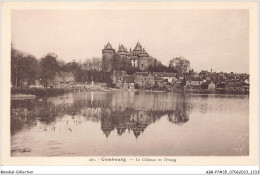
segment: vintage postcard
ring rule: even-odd
[[[2,7],[2,117],[2,159],[4,165],[258,165],[258,24],[258,15],[257,2],[3,2]]]

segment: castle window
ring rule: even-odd
[[[143,67],[143,63],[141,66]]]

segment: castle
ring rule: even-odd
[[[102,49],[102,67],[103,71],[108,72],[110,72],[112,69],[112,61],[115,55],[119,56],[120,58],[125,59],[130,62],[132,66],[138,68],[142,71],[147,70],[153,59],[149,55],[146,51],[145,48],[144,49],[138,41],[133,51],[130,47],[130,49],[128,52],[127,48],[120,44],[118,50],[113,49],[112,45],[108,42],[106,46],[105,44],[103,51]]]

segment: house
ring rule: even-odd
[[[133,75],[126,75],[124,76],[123,77],[123,89],[134,89],[134,84],[135,76]]]
[[[54,78],[54,79],[49,82],[49,87],[54,88],[70,88],[74,87],[75,83],[75,79],[74,75],[70,72],[64,72],[63,71],[56,73],[55,77]]]
[[[145,77],[145,85],[146,89],[152,88],[155,84],[155,82],[154,78],[151,74],[147,74],[149,75]]]
[[[245,82],[244,83],[249,85],[249,80],[247,79],[243,81]]]
[[[112,76],[112,82],[117,88],[122,87],[123,82],[123,78],[126,74],[126,71],[123,70],[117,71],[114,70]]]
[[[233,79],[231,80],[226,81],[226,85],[225,89],[229,91],[239,92],[243,92],[245,91],[245,87],[243,85],[244,82],[238,81],[240,80]]]
[[[178,73],[163,73],[162,77],[165,81],[169,83],[173,83],[179,79],[176,78],[177,74]]]
[[[249,81],[246,79],[242,84],[242,85],[244,88],[245,92],[249,92]]]
[[[186,85],[188,86],[189,85],[196,86],[200,85],[199,86],[203,83],[203,80],[199,77],[191,77],[191,78],[186,80]]]
[[[137,72],[136,71],[135,76],[139,76],[144,77],[148,76],[149,73],[147,72]]]
[[[155,81],[153,76],[151,76],[153,75],[147,72],[136,72],[135,77],[135,81],[134,79],[135,84],[137,84],[138,85],[140,89],[148,89],[154,86],[155,85]]]
[[[187,88],[192,89],[200,89],[201,87],[202,82],[203,84],[203,80],[199,77],[190,77],[192,78],[187,78],[186,80],[186,84]]]
[[[153,72],[152,75],[155,76],[159,77],[163,77],[164,72]]]
[[[211,91],[215,91],[216,86],[215,85],[212,80],[208,86],[208,90]]]
[[[218,80],[220,81],[216,83],[216,88],[223,89],[226,87],[226,82],[222,80]]]
[[[163,78],[159,76],[156,76],[154,77],[155,85],[160,88],[164,87],[164,82]]]
[[[208,75],[205,77],[206,81],[210,81],[211,80],[211,76]]]

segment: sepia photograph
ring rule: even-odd
[[[73,158],[80,157],[96,157],[92,161],[117,163],[142,157],[142,163],[157,161],[155,156],[166,157],[168,162],[176,162],[176,157],[220,157],[246,158],[252,156],[251,147],[252,135],[250,122],[257,121],[257,111],[250,110],[252,94],[256,95],[255,76],[252,78],[250,47],[250,9],[246,8],[192,8],[150,8],[150,3],[143,3],[143,8],[102,8],[110,5],[99,4],[96,8],[67,9],[63,8],[13,8],[10,13],[9,67],[9,82],[3,82],[2,87],[7,85],[9,94],[9,105],[8,119],[10,137],[8,154],[12,158],[61,157]],[[250,117],[255,112],[254,118]]]

